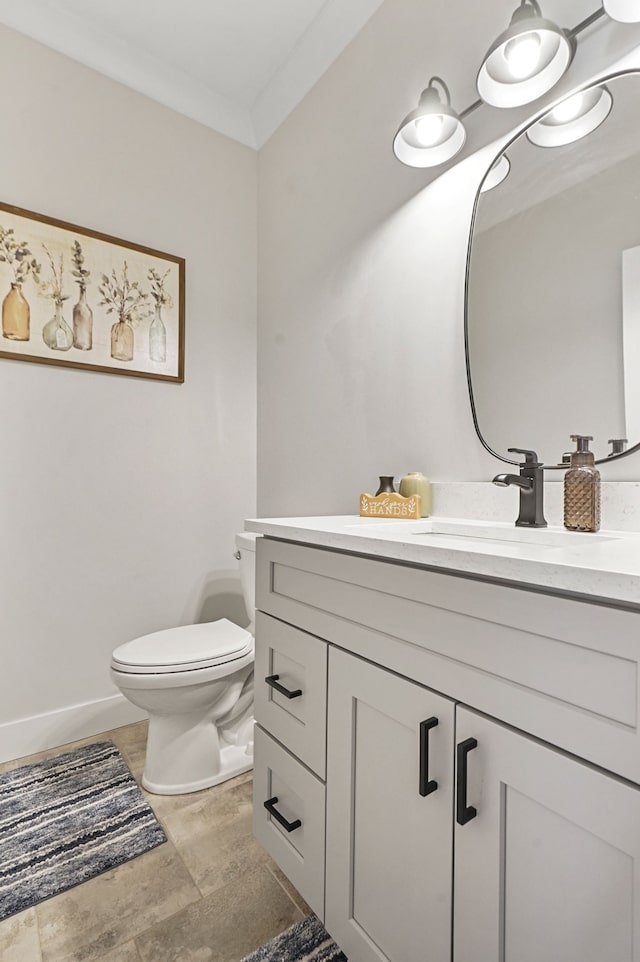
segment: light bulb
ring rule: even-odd
[[[583,93],[577,93],[559,104],[551,111],[551,117],[559,123],[566,123],[576,118],[580,113],[583,107],[584,97]]]
[[[540,60],[541,44],[539,36],[536,32],[529,32],[508,42],[505,47],[504,54],[511,75],[517,79],[525,79],[534,73]]]
[[[415,124],[416,137],[422,146],[429,147],[436,145],[440,141],[443,132],[444,118],[441,114],[429,114],[417,120]]]

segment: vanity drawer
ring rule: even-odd
[[[266,729],[324,780],[326,764],[326,731],[327,643],[311,635],[259,612],[256,619],[255,683],[254,710],[256,721]],[[288,696],[276,686],[284,689]]]
[[[253,828],[256,838],[273,858],[320,919],[324,918],[325,787],[323,783],[257,725],[255,731],[254,802]],[[271,803],[273,814],[265,807],[265,802]]]

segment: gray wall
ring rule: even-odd
[[[441,479],[465,477],[468,457],[478,462],[473,432],[467,413],[462,330],[450,322],[463,308],[463,272],[448,266],[447,283],[441,283],[443,249],[468,227],[473,192],[459,167],[425,191],[426,173],[401,167],[390,149],[395,128],[426,82],[424,70],[438,42],[454,49],[455,22],[451,17],[439,41],[429,33],[426,6],[413,0],[387,0],[341,57],[261,151],[259,161],[259,514],[284,515],[357,512],[358,493],[375,490],[378,475],[418,470]],[[459,203],[458,190],[469,197],[466,207]],[[456,205],[455,217],[447,216],[452,203]]]
[[[508,20],[513,4],[425,3],[420,0],[388,0],[259,154],[259,231],[258,510],[263,517],[357,512],[358,493],[374,489],[379,475],[419,470],[436,480],[489,480],[501,466],[483,450],[474,433],[467,394],[463,333],[465,263],[473,202],[483,174],[511,133],[504,125],[522,120],[523,113],[482,109],[469,119],[470,143],[480,149],[434,180],[429,172],[408,169],[395,160],[390,146],[398,124],[415,102],[430,73],[445,75],[456,105],[462,108],[474,99],[475,70],[492,38],[493,24]],[[582,45],[574,67],[582,83],[612,61],[618,41],[630,35],[607,23],[605,35],[595,30]],[[554,4],[546,14],[571,24],[581,18],[575,4]],[[637,477],[638,468],[609,466],[607,478]]]
[[[108,671],[112,648],[144,632],[222,614],[242,616],[232,538],[246,516],[255,513],[255,439],[256,157],[255,153],[22,36],[1,29],[0,83],[5,91],[0,176],[4,201],[187,258],[185,385],[0,360],[0,401],[3,451],[0,508],[2,547],[0,557],[2,668],[0,675],[0,754],[18,755],[41,743],[43,728],[54,745],[91,728],[101,731],[119,718]],[[9,281],[0,264],[0,287]]]

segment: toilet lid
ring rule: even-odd
[[[252,532],[241,532],[236,534],[235,539],[236,548],[254,551],[256,550],[256,542],[257,538],[262,536]]]
[[[177,672],[215,666],[244,657],[253,650],[253,638],[250,633],[226,619],[213,622],[179,627],[152,633],[125,643],[114,650],[112,657],[112,667],[118,670],[141,674]]]

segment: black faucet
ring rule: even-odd
[[[539,460],[536,452],[532,450],[509,448],[509,453],[517,453],[525,456],[525,461],[520,463],[520,474],[499,474],[492,479],[494,484],[505,487],[512,485],[517,486],[520,490],[519,516],[515,522],[516,526],[529,527],[546,527],[547,523],[544,517],[543,506],[544,481],[543,466]]]

